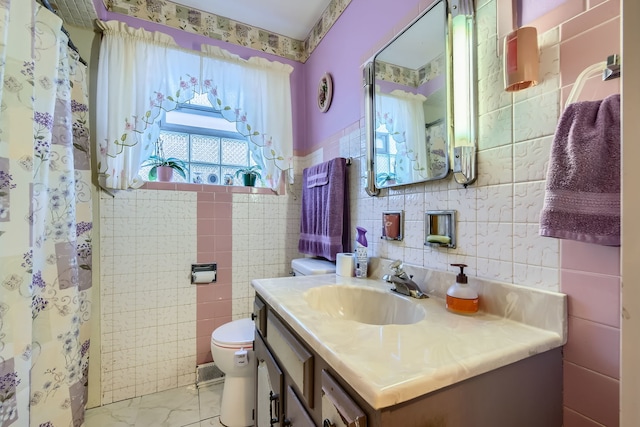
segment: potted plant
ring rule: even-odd
[[[396,184],[396,174],[392,172],[386,173],[382,172],[382,173],[377,174],[376,179],[378,187],[379,186],[388,185],[392,185]]]
[[[187,165],[183,160],[173,157],[166,157],[164,154],[162,139],[159,137],[155,144],[154,153],[146,160],[142,164],[142,166],[151,166],[149,173],[149,180],[167,182],[171,181],[174,170],[183,178],[186,180],[186,175],[188,171]]]
[[[244,186],[255,186],[256,179],[261,177],[260,171],[261,167],[258,165],[255,165],[244,168],[238,169],[236,172],[236,177],[240,177],[242,174]]]

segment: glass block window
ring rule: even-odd
[[[174,173],[173,182],[185,182],[218,185],[243,185],[242,176],[236,177],[236,170],[256,165],[251,156],[247,139],[236,131],[235,124],[229,122],[212,109],[205,95],[198,95],[187,104],[183,104],[176,110],[167,113],[165,119],[161,124],[160,137],[163,143],[165,157],[175,157],[184,161],[189,168],[186,180]],[[144,180],[148,180],[149,166],[142,168],[140,173]],[[260,186],[259,181],[255,184]]]

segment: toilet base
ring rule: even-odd
[[[220,422],[227,427],[246,427],[254,425],[253,414],[255,406],[255,376],[241,377],[231,377],[226,376],[224,382],[221,405]]]

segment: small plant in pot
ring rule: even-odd
[[[377,174],[376,178],[377,184],[378,186],[389,185],[393,185],[397,183],[397,178],[396,174],[392,172],[388,173],[381,173]]]
[[[243,182],[245,186],[255,186],[255,182],[257,178],[261,178],[261,172],[260,174],[261,167],[258,165],[254,165],[249,167],[238,169],[235,174],[237,178],[238,177],[243,176]]]
[[[166,157],[164,154],[162,139],[159,137],[155,144],[154,153],[146,160],[142,164],[142,166],[151,166],[148,177],[150,181],[158,181],[167,182],[171,181],[174,170],[183,178],[186,180],[186,175],[188,171],[186,164],[183,160],[173,157]]]

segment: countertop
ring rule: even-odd
[[[376,410],[398,404],[472,377],[563,345],[566,338],[560,333],[566,326],[545,329],[502,316],[481,311],[471,317],[447,312],[443,299],[434,297],[419,300],[405,297],[424,307],[426,314],[423,320],[410,325],[372,325],[337,318],[310,308],[304,297],[306,290],[325,285],[341,285],[371,287],[377,289],[390,290],[392,285],[381,280],[344,277],[333,274],[304,276],[252,280],[253,287],[294,331]],[[558,305],[567,304],[562,294],[558,294]],[[543,292],[542,296],[548,306],[549,292]],[[548,313],[540,312],[541,317]]]

